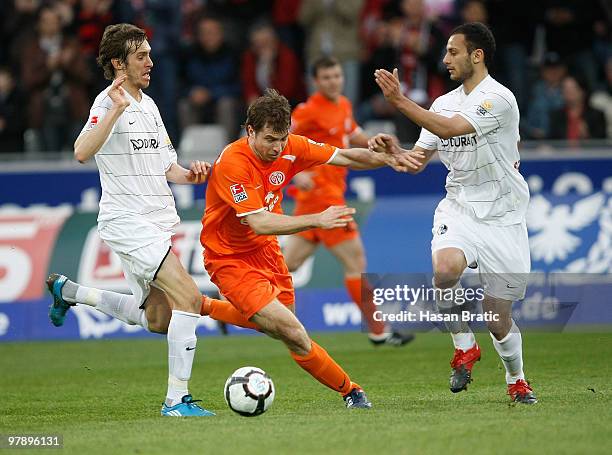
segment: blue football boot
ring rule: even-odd
[[[204,409],[195,403],[202,400],[193,400],[192,396],[189,394],[182,397],[182,402],[170,407],[165,404],[162,405],[161,414],[163,416],[185,417],[200,416],[216,416],[213,412]]]
[[[63,325],[68,309],[76,304],[68,302],[63,299],[61,290],[67,280],[66,276],[53,273],[46,280],[47,287],[53,298],[53,303],[50,305],[48,314],[51,321],[54,326],[58,327]]]

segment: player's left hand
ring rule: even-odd
[[[205,182],[208,176],[209,171],[211,167],[210,163],[202,161],[193,161],[190,166],[190,168],[186,176],[187,181],[193,184],[201,184]]]
[[[376,83],[381,89],[385,98],[390,103],[394,105],[400,101],[402,97],[400,80],[399,79],[398,69],[396,67],[392,73],[384,69],[377,69],[374,74]]]

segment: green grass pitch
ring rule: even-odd
[[[165,339],[0,344],[0,433],[62,433],[65,447],[60,453],[91,454],[290,453],[471,453],[495,454],[500,453],[608,453],[612,442],[612,333],[524,333],[525,370],[541,402],[535,406],[511,405],[505,393],[503,368],[486,334],[478,334],[484,357],[474,368],[474,380],[468,391],[453,396],[447,388],[451,344],[446,334],[419,334],[413,343],[403,348],[372,348],[361,333],[317,334],[313,336],[367,391],[374,406],[370,411],[346,410],[339,395],[326,389],[295,365],[280,342],[261,336],[240,336],[200,338],[190,388],[195,397],[204,399],[204,405],[218,414],[213,418],[180,419],[159,417],[167,375]],[[271,375],[277,388],[276,400],[266,415],[246,419],[231,412],[224,403],[222,391],[225,380],[236,368],[249,365],[261,367]],[[14,453],[42,453],[38,450],[20,450]]]

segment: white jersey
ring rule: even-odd
[[[102,193],[98,218],[98,222],[105,222],[119,218],[136,218],[148,221],[164,231],[170,230],[180,221],[176,211],[174,198],[167,181],[165,173],[173,163],[177,163],[177,157],[163,123],[157,106],[149,96],[143,94],[139,103],[125,91],[126,95],[131,103],[117,120],[108,138],[94,157],[99,170]],[[108,95],[109,87],[97,96],[91,109],[89,119],[80,135],[96,127],[112,106],[112,101]]]
[[[441,139],[423,128],[416,146],[430,150],[437,149],[440,159],[449,171],[446,181],[447,199],[453,200],[467,209],[478,220],[485,223],[499,225],[508,225],[523,223],[529,199],[529,192],[527,183],[519,172],[520,158],[518,150],[519,134],[519,110],[513,93],[488,75],[467,96],[462,86],[436,99],[430,108],[433,112],[449,117],[459,114],[467,120],[475,129],[476,133],[445,139]]]

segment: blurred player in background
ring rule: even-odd
[[[505,367],[508,394],[514,402],[533,404],[538,401],[524,376],[521,333],[512,318],[512,302],[524,298],[530,265],[530,257],[525,217],[529,199],[528,185],[519,171],[519,110],[513,93],[491,77],[488,70],[492,63],[496,45],[491,31],[480,22],[459,25],[450,35],[443,60],[453,80],[461,83],[460,87],[436,99],[428,112],[402,94],[396,70],[392,74],[385,70],[376,70],[375,77],[386,99],[412,121],[423,128],[413,150],[403,155],[426,154],[421,170],[436,151],[449,172],[446,181],[447,196],[439,203],[434,215],[432,249],[435,288],[461,290],[460,278],[467,267],[477,269],[485,292],[483,310],[499,316],[498,320],[487,323],[494,346]],[[454,342],[455,354],[451,362],[450,388],[452,392],[464,391],[471,380],[472,366],[481,358],[481,351],[469,326],[464,322],[449,322],[447,326]],[[391,136],[378,135],[369,142],[374,150],[398,153],[399,147]],[[460,314],[462,307],[451,301],[438,298],[438,308],[441,313]]]
[[[356,222],[350,222],[344,227],[333,229],[312,229],[300,232],[290,237],[284,249],[285,260],[290,271],[294,272],[313,254],[321,242],[337,259],[344,269],[346,289],[354,302],[360,309],[364,320],[369,330],[369,339],[374,345],[386,344],[401,346],[414,339],[413,335],[388,331],[384,323],[374,319],[375,307],[367,291],[362,295],[361,274],[366,271],[366,255]],[[291,133],[305,136],[317,142],[326,143],[339,148],[358,147],[368,147],[368,137],[357,124],[353,116],[351,102],[342,94],[344,86],[344,76],[340,63],[334,57],[321,57],[313,63],[312,74],[316,91],[306,102],[297,106],[292,115]],[[322,165],[297,174],[293,180],[296,189],[293,193],[296,203],[294,216],[317,213],[332,205],[345,205],[346,178],[348,170],[342,166]]]
[[[377,154],[364,149],[340,149],[289,133],[290,123],[290,107],[287,99],[273,90],[268,90],[265,95],[256,99],[248,108],[246,124],[247,136],[227,146],[213,165],[208,183],[201,241],[204,248],[204,263],[212,281],[229,302],[203,298],[202,314],[237,325],[261,330],[273,338],[280,339],[288,348],[296,363],[323,384],[342,395],[348,408],[370,408],[371,404],[365,393],[331,357],[326,351],[311,339],[294,313],[295,298],[292,278],[286,265],[276,236],[296,233],[309,229],[332,229],[346,227],[352,220],[353,209],[342,205],[329,207],[319,213],[294,216],[283,216],[281,206],[283,189],[298,172],[323,164],[362,169],[368,169],[397,164],[393,154]]]
[[[106,28],[100,45],[98,61],[106,78],[113,81],[94,101],[88,121],[75,143],[75,158],[82,163],[94,157],[99,168],[102,191],[98,221],[98,234],[120,258],[132,295],[127,295],[85,287],[71,281],[62,275],[52,274],[46,282],[54,299],[48,315],[54,325],[61,326],[71,305],[85,304],[132,325],[137,324],[152,332],[167,333],[169,364],[168,392],[160,414],[166,416],[204,416],[215,415],[195,404],[188,389],[197,340],[195,331],[201,304],[201,295],[196,285],[171,250],[171,237],[179,219],[168,183],[195,184],[205,181],[210,164],[194,161],[189,170],[180,166],[157,107],[153,100],[141,91],[149,86],[153,63],[150,56],[151,49],[144,31],[130,24],[117,24]]]

